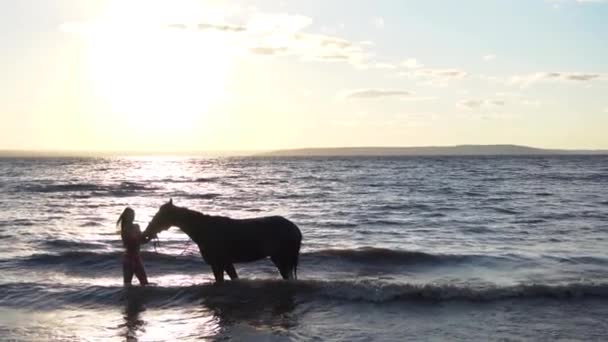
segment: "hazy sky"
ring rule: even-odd
[[[505,0],[447,1],[443,0],[343,1],[318,0],[290,1],[95,1],[0,0],[0,149],[139,150],[239,150],[329,146],[436,145],[513,143],[555,148],[608,148],[608,0]]]

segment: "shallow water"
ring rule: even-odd
[[[603,156],[535,157],[317,158],[68,158],[0,159],[0,337],[22,340],[82,340],[117,339],[160,340],[229,339],[252,340],[561,340],[601,340],[608,332],[608,198],[605,193],[608,176],[608,158]],[[282,282],[269,260],[236,266],[242,281],[218,286],[211,284],[212,274],[186,236],[175,229],[160,234],[160,248],[146,247],[143,257],[153,287],[124,289],[121,283],[121,247],[114,223],[127,204],[136,210],[136,219],[143,227],[170,196],[176,204],[209,213],[242,218],[277,214],[286,216],[299,225],[304,237],[297,282]]]

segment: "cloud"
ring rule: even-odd
[[[320,45],[324,47],[330,47],[342,49],[345,49],[353,46],[353,43],[349,42],[348,40],[336,37],[326,36],[319,36],[320,40]],[[304,37],[298,36],[301,38],[306,38]]]
[[[522,105],[534,107],[540,107],[542,103],[540,100],[522,100],[521,103]]]
[[[410,102],[417,101],[429,101],[436,100],[439,98],[435,96],[411,96],[409,97],[402,98],[402,100]]]
[[[204,23],[200,23],[196,25],[196,29],[203,31],[206,30],[214,30],[228,32],[242,32],[246,30],[246,26],[234,25],[220,24]],[[186,30],[191,28],[191,26],[184,24],[167,24],[169,28]]]
[[[487,62],[491,61],[496,59],[497,56],[494,54],[487,54],[483,56],[482,55],[482,59]]]
[[[372,67],[379,69],[395,69],[398,67],[394,65],[389,63],[376,63],[372,65],[374,66]]]
[[[391,98],[402,98],[410,96],[412,94],[408,91],[402,90],[378,89],[373,89],[364,89],[350,90],[341,92],[338,96],[339,98],[348,99],[368,99]]]
[[[398,75],[407,77],[413,79],[420,79],[424,81],[423,85],[424,84],[434,86],[438,86],[442,87],[447,86],[449,81],[457,80],[465,77],[469,74],[461,69],[451,68],[424,68],[420,67],[420,68],[411,69],[411,68],[406,71],[398,73]],[[416,64],[410,64],[413,65],[418,65],[416,61]]]
[[[458,69],[420,69],[422,70],[416,71],[416,75],[417,74],[424,76],[438,77],[443,78],[451,78],[458,79],[467,76],[467,74],[465,71]]]
[[[372,19],[372,25],[378,29],[383,29],[385,25],[385,22],[383,18],[381,17],[375,17],[373,18]]]
[[[507,103],[503,100],[486,100],[486,103],[491,105],[498,106],[503,106]]]
[[[410,77],[411,78],[431,78],[454,79],[458,79],[463,78],[467,76],[467,72],[460,69],[452,68],[436,68],[438,69],[430,68],[422,68],[421,65],[414,61],[409,66],[418,65],[421,67],[416,67],[415,69],[400,73],[401,75]]]
[[[564,78],[568,80],[581,81],[588,81],[600,78],[602,76],[598,74],[588,74],[590,73],[585,74],[581,73],[576,73],[578,74],[571,74],[563,75]]]
[[[483,103],[483,101],[475,100],[463,100],[458,102],[457,106],[463,108],[473,109],[481,107],[481,106]]]
[[[309,17],[301,15],[295,15],[287,13],[254,13],[248,17],[246,26],[248,31],[255,34],[258,33],[262,34],[277,33],[286,34],[299,32],[310,26],[314,20]]]
[[[506,105],[506,101],[499,99],[492,99],[478,100],[471,99],[467,100],[462,100],[457,103],[457,107],[473,110],[471,109],[478,109],[482,107],[491,106],[498,107],[502,107]]]
[[[61,31],[80,34],[95,33],[103,30],[119,35],[137,32],[137,36],[158,34],[158,30],[170,30],[177,35],[181,31],[193,33],[225,35],[226,39],[231,39],[225,43],[231,48],[260,56],[294,56],[304,61],[339,62],[348,63],[359,68],[373,67],[369,59],[372,53],[368,51],[371,42],[354,42],[338,36],[311,33],[309,29],[313,21],[310,17],[285,13],[263,13],[255,12],[246,14],[236,22],[230,22],[223,20],[180,23],[171,22],[167,23],[160,22],[137,25],[130,23],[100,22],[68,23],[61,25]],[[220,40],[224,39],[223,35]]]
[[[282,53],[286,53],[288,49],[282,47],[276,48],[260,46],[261,47],[252,47],[248,50],[252,53],[258,55],[263,55],[267,56],[278,55]]]
[[[563,81],[586,82],[603,79],[605,75],[597,73],[569,72],[539,72],[535,73],[522,75],[516,75],[511,77],[508,83],[522,87],[527,87],[539,82]]]
[[[405,68],[412,69],[422,68],[424,66],[415,59],[411,58],[408,58],[401,63],[401,65],[405,67]]]

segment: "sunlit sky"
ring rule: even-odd
[[[553,148],[608,148],[608,0],[490,0],[450,1],[440,0],[330,1],[326,0],[286,1],[92,1],[0,0],[0,149],[184,151],[211,150],[260,150],[301,147],[344,146],[404,146],[511,143]]]

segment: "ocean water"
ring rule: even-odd
[[[608,156],[543,156],[535,157],[279,158],[0,158],[0,340],[44,341],[49,340],[133,340],[146,341],[231,340],[254,341],[382,341],[605,340],[608,330]],[[236,266],[242,280],[212,285],[212,273],[186,235],[174,228],[160,235],[160,247],[145,246],[143,256],[152,287],[124,289],[122,285],[121,260],[122,249],[115,223],[124,206],[134,207],[137,221],[143,227],[169,197],[177,204],[210,214],[240,218],[279,214],[293,220],[303,231],[303,244],[297,281],[283,281],[269,260]]]

